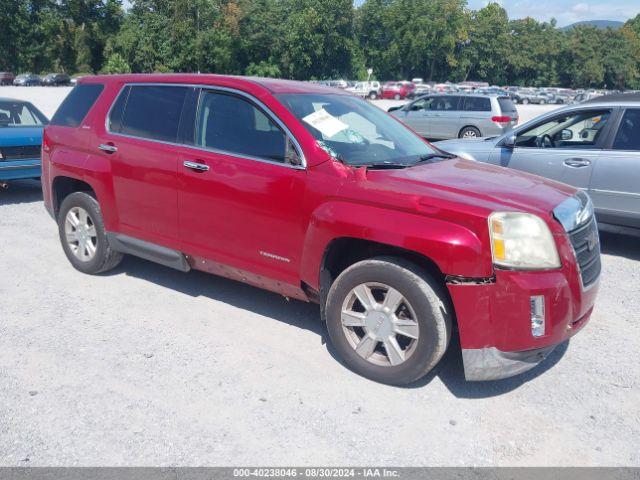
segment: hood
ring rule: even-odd
[[[42,141],[43,126],[39,126],[37,127],[0,127],[0,146],[24,146],[41,145]]]
[[[433,203],[452,202],[461,203],[489,211],[504,210],[530,212],[543,216],[548,216],[556,206],[576,193],[575,189],[567,185],[530,174],[497,166],[457,158],[455,159],[396,170],[372,170],[367,173],[367,179],[382,189],[388,189],[408,195],[432,199]]]

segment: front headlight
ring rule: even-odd
[[[517,212],[494,212],[489,217],[489,228],[491,240],[493,260],[494,265],[501,267],[526,270],[559,268],[561,266],[559,257],[553,237],[546,223],[539,217],[532,214]]]

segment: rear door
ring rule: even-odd
[[[594,203],[599,221],[606,223],[630,227],[640,228],[640,108],[628,108],[622,115],[616,132],[607,148],[601,152],[593,172],[589,191]]]
[[[115,202],[119,220],[118,232],[174,249],[178,248],[177,172],[179,156],[178,133],[182,110],[190,88],[185,86],[151,85],[134,85],[123,88],[115,102],[107,120],[107,129],[99,135],[95,146],[110,162]]]
[[[304,232],[301,219],[306,181],[306,174],[300,150],[282,123],[259,101],[240,92],[212,88],[202,90],[193,125],[192,146],[180,158],[178,204],[180,215],[180,235],[183,251],[196,258],[202,258],[246,272],[296,285]],[[260,278],[247,276],[246,281],[261,284]],[[229,269],[221,273],[229,275]]]
[[[459,123],[457,132],[460,132],[461,129],[467,126],[476,127],[480,132],[480,136],[486,136],[489,131],[491,120],[491,99],[488,97],[483,97],[469,96],[467,97],[463,97],[461,104],[460,122]]]
[[[592,173],[610,129],[613,109],[582,110],[562,113],[552,117],[525,130],[521,130],[517,134],[515,147],[511,148],[500,147],[492,158],[492,163],[532,173],[566,183],[581,189],[588,189]]]

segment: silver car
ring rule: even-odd
[[[593,200],[597,218],[602,230],[640,234],[640,94],[601,97],[580,104],[562,108],[539,117],[517,128],[508,134],[472,141],[444,141],[436,144],[439,148],[466,158],[525,171],[563,182],[587,191]]]
[[[518,115],[517,110],[510,98],[494,95],[459,94],[455,95],[446,94],[444,95],[429,95],[421,97],[403,106],[390,108],[389,112],[422,136],[431,139],[443,139],[460,138],[469,139],[494,135],[499,135],[511,130],[518,123]]]

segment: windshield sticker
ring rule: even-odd
[[[311,114],[306,116],[302,120],[322,133],[326,137],[330,138],[334,136],[338,133],[348,128],[348,125],[344,123],[337,118],[333,116],[323,109],[321,109]]]

